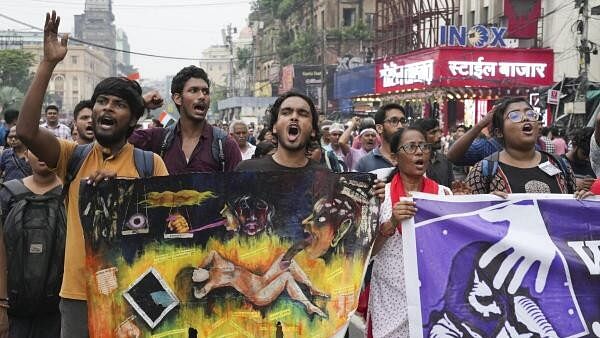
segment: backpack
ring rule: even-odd
[[[93,143],[90,144],[78,145],[75,148],[68,162],[66,176],[63,185],[63,197],[67,196],[70,185],[75,178],[80,169],[84,161],[92,150]],[[154,172],[154,162],[153,153],[150,151],[145,151],[134,147],[134,163],[139,176],[142,178],[152,177]]]
[[[499,151],[490,155],[482,160],[482,173],[487,187],[489,188],[493,178],[496,174],[498,170],[499,164]],[[565,180],[567,190],[569,194],[575,193],[571,187],[571,176],[569,175],[568,166],[564,158],[558,157],[552,153],[548,153],[544,151],[539,151],[543,154],[552,159],[555,164],[558,164],[561,174]]]
[[[225,156],[224,154],[223,145],[228,135],[226,132],[221,129],[211,125],[213,140],[212,138],[211,150],[212,156],[215,162],[220,164],[221,167],[221,171],[225,172]],[[175,137],[175,128],[177,124],[175,123],[165,128],[164,129],[163,140],[161,144],[159,155],[164,159],[166,153],[171,146]]]
[[[63,274],[66,233],[66,214],[60,186],[42,195],[36,195],[26,188],[21,180],[12,180],[2,184],[11,195],[8,212],[5,218],[3,232],[7,258],[7,292],[9,300],[9,306],[8,313],[15,316],[30,316],[48,313],[57,313],[59,309],[59,294],[61,287]]]

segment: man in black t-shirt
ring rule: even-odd
[[[308,169],[324,168],[318,163],[308,158],[306,154],[310,141],[319,141],[318,115],[315,107],[311,99],[303,94],[295,92],[288,92],[277,99],[270,110],[271,118],[269,128],[278,141],[277,151],[272,156],[264,156],[260,158],[243,161],[237,166],[236,171],[300,171]]]

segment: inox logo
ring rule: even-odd
[[[479,48],[488,47],[507,47],[504,39],[507,29],[506,27],[488,27],[481,25],[476,25],[467,30],[467,26],[441,26],[439,33],[439,43],[442,45],[467,47],[467,43],[472,46]]]

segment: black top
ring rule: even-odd
[[[596,178],[596,176],[592,168],[591,163],[589,160],[585,161],[571,161],[566,155],[562,155],[562,157],[566,159],[569,163],[576,177],[583,178],[585,177]]]
[[[322,165],[310,159],[306,166],[302,167],[294,168],[286,167],[279,164],[272,159],[272,156],[266,156],[256,159],[252,159],[241,161],[234,171],[243,172],[268,171],[280,171],[297,172],[301,172],[307,170],[326,169]]]
[[[517,168],[501,162],[499,162],[500,167],[508,179],[512,193],[555,193],[560,194],[562,193],[557,181],[556,176],[561,175],[550,176],[538,167],[528,168]],[[543,153],[540,162],[541,163],[548,161],[548,157]]]

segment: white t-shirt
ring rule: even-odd
[[[241,155],[243,160],[251,159],[254,154],[256,147],[250,143],[247,143],[247,148],[245,152],[240,149]]]

